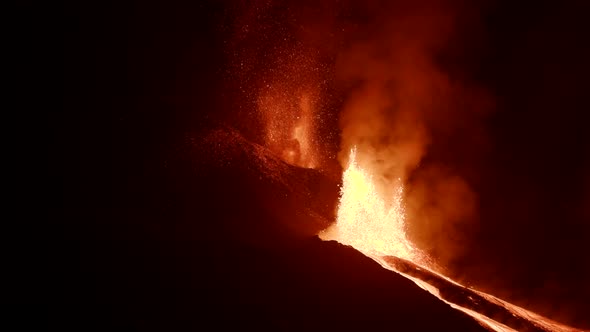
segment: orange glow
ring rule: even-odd
[[[314,139],[313,114],[314,110],[313,106],[314,100],[308,92],[288,91],[288,87],[281,87],[280,85],[265,91],[258,101],[258,106],[266,127],[265,143],[267,147],[289,164],[306,168],[313,168],[317,167],[316,156],[312,147],[312,143]]]

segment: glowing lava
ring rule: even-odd
[[[405,237],[405,215],[403,207],[403,185],[399,178],[397,188],[389,201],[383,200],[377,192],[372,177],[357,164],[356,149],[352,148],[350,155],[349,164],[343,175],[343,184],[341,190],[340,204],[337,216],[337,222],[318,236],[324,240],[335,240],[341,243],[349,245],[362,252],[373,255],[394,256],[414,261],[418,259],[418,251]]]
[[[464,286],[439,273],[434,272],[427,256],[414,246],[406,237],[405,224],[405,212],[403,206],[403,180],[398,179],[394,195],[388,200],[384,200],[376,189],[375,181],[371,174],[360,166],[356,149],[352,148],[347,168],[343,174],[343,181],[336,223],[320,233],[319,237],[324,240],[332,240],[351,246],[377,262],[384,268],[395,272],[411,280],[419,286],[452,307],[472,317],[484,327],[493,331],[505,332],[512,331],[582,331],[554,321],[490,295]]]

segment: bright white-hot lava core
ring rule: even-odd
[[[375,187],[374,180],[370,174],[358,165],[356,149],[354,147],[350,153],[349,164],[343,175],[339,209],[337,215],[337,222],[320,234],[320,238],[327,240],[335,240],[341,243],[349,245],[362,252],[384,256],[394,256],[414,261],[418,260],[418,250],[406,239],[405,226],[405,213],[403,205],[403,186],[401,179],[397,179],[397,186],[392,197],[388,200],[381,198]]]

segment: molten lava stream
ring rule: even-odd
[[[356,148],[352,148],[348,165],[344,173],[340,201],[336,223],[320,233],[319,237],[324,240],[333,240],[352,247],[374,260],[384,268],[395,272],[411,280],[422,288],[454,308],[472,317],[484,327],[493,331],[582,331],[577,329],[561,324],[485,293],[465,287],[447,277],[426,268],[433,266],[428,257],[417,248],[407,239],[405,229],[405,213],[402,200],[404,190],[400,179],[391,202],[383,200],[377,191],[371,175],[359,165]]]

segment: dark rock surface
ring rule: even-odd
[[[143,331],[233,330],[286,331],[318,330],[327,331],[483,331],[475,321],[438,300],[403,277],[385,269],[355,250],[333,242],[323,242],[311,234],[329,219],[327,206],[335,204],[336,184],[330,189],[321,187],[331,182],[315,171],[294,168],[279,161],[260,147],[239,139],[223,141],[236,149],[224,159],[213,153],[205,164],[202,153],[213,146],[209,135],[206,140],[190,143],[163,167],[122,186],[109,204],[96,211],[88,211],[88,219],[80,221],[74,237],[61,244],[65,247],[74,244],[79,257],[69,267],[68,278],[57,284],[61,298],[55,303],[51,321],[66,330],[102,331],[107,330]],[[263,171],[260,160],[265,160],[271,167]],[[224,154],[233,150],[225,145]],[[233,135],[226,132],[222,136],[227,138]],[[316,197],[314,191],[323,193]]]

